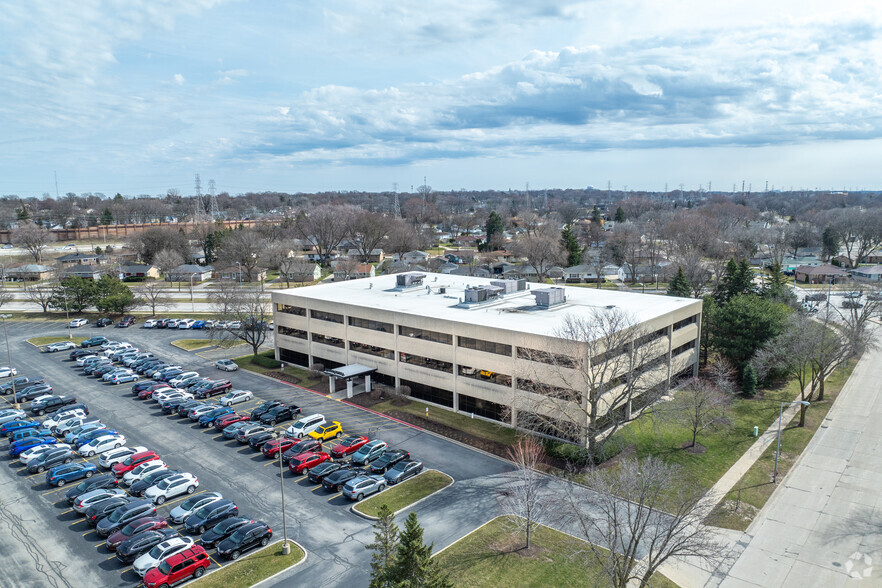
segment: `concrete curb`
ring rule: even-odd
[[[426,469],[412,479],[413,480],[426,473],[433,471],[450,478],[450,482],[444,486],[433,492],[409,504],[394,512],[393,514],[397,515],[405,510],[410,509],[438,493],[452,486],[456,481],[453,477],[446,473],[436,469]],[[375,521],[379,518],[359,511],[355,508],[359,503],[357,502],[350,506],[349,510],[353,513],[360,517],[371,521]],[[399,486],[390,486],[370,498],[380,496],[384,493]]]
[[[295,568],[305,562],[308,557],[308,551],[296,541],[289,539],[288,541],[298,546],[304,554],[300,561],[268,577],[253,585],[252,588],[259,586],[272,579]],[[185,583],[184,586],[188,586],[194,582],[209,577],[216,572],[226,568],[226,566],[223,566],[211,571],[200,578],[192,578]],[[274,546],[284,541],[284,539],[280,539],[267,545],[264,549]],[[234,564],[238,562],[230,562]],[[243,561],[243,559],[237,561]]]

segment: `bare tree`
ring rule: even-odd
[[[874,348],[877,342],[876,331],[868,328],[872,320],[882,317],[882,289],[861,284],[854,291],[859,295],[855,298],[848,298],[844,300],[841,307],[834,310],[840,315],[840,325],[845,339],[855,355],[861,354],[864,350]]]
[[[54,292],[53,286],[41,286],[29,285],[25,284],[24,291],[28,300],[41,306],[43,313],[48,312],[50,301]]]
[[[641,255],[641,236],[640,231],[636,225],[628,223],[624,224],[617,224],[607,244],[610,248],[611,254],[617,264],[623,264],[627,263],[629,268],[630,280],[634,284],[637,280],[637,273]]]
[[[348,280],[352,276],[357,275],[358,267],[362,264],[358,259],[347,256],[336,261],[334,265],[334,274],[342,273],[343,280]]]
[[[164,276],[168,276],[171,271],[184,263],[184,257],[177,251],[169,249],[164,249],[155,254],[153,258],[153,263],[160,271]]]
[[[555,508],[564,522],[574,526],[588,543],[587,555],[605,571],[613,587],[625,588],[633,583],[642,587],[649,586],[651,578],[665,562],[673,558],[695,558],[712,569],[724,561],[726,550],[714,533],[702,520],[706,514],[700,506],[701,490],[693,485],[685,484],[680,470],[653,457],[644,460],[628,459],[615,468],[588,470],[585,483],[594,491],[588,494],[572,484]]]
[[[232,312],[237,300],[237,293],[239,288],[236,282],[220,280],[214,282],[214,287],[209,298],[216,312],[225,318]]]
[[[543,226],[534,232],[523,235],[517,240],[513,247],[513,252],[517,255],[525,258],[527,262],[536,272],[540,282],[544,282],[551,266],[561,263],[566,259],[565,251],[561,243],[560,236],[556,228],[548,224]]]
[[[508,450],[509,458],[515,465],[515,470],[510,473],[503,495],[502,508],[509,518],[515,532],[525,534],[525,549],[529,549],[533,530],[539,525],[538,521],[544,514],[547,502],[540,492],[540,483],[544,476],[537,470],[544,455],[544,448],[532,437],[521,437],[515,445]]]
[[[380,246],[388,233],[389,227],[388,219],[381,213],[363,212],[349,215],[347,229],[349,236],[355,243],[362,262],[368,262],[372,251]]]
[[[689,447],[695,448],[698,434],[703,431],[714,428],[727,426],[732,423],[728,416],[728,409],[731,402],[731,396],[723,392],[710,381],[696,378],[688,382],[679,390],[675,392],[671,401],[659,403],[653,411],[653,415],[658,417],[662,422],[670,422],[691,430],[692,436]]]
[[[416,248],[419,242],[419,237],[415,229],[409,224],[399,219],[390,220],[390,226],[385,244],[385,246],[389,253],[401,255]]]
[[[55,235],[48,230],[32,222],[28,221],[12,231],[11,235],[11,239],[13,243],[27,251],[33,257],[35,264],[41,264],[44,251],[49,243],[55,240]]]
[[[14,300],[14,294],[8,291],[0,291],[0,307],[5,305]]]
[[[640,417],[641,412],[632,405],[646,406],[658,399],[667,388],[666,345],[660,343],[666,331],[648,332],[630,315],[617,308],[600,308],[585,316],[566,315],[550,346],[542,350],[530,350],[523,346],[519,351],[521,358],[530,360],[517,379],[517,393],[512,404],[516,409],[520,426],[585,443],[591,458],[598,462],[602,457],[603,446],[620,427]]]
[[[867,255],[882,244],[882,209],[876,208],[868,210],[856,207],[831,211],[831,224],[840,237],[851,267],[855,267],[864,261]]]
[[[151,309],[151,316],[155,316],[158,309],[164,308],[169,303],[170,299],[165,292],[163,282],[148,282],[137,289],[145,305]]]
[[[250,346],[252,350],[253,356],[257,356],[260,348],[266,340],[268,332],[267,325],[272,316],[268,303],[264,298],[262,290],[258,288],[243,288],[236,290],[226,305],[225,313],[222,304],[215,304],[215,310],[230,321],[239,324],[239,328],[230,327],[212,330],[212,339],[222,341],[241,341]]]
[[[238,229],[225,236],[218,254],[219,260],[224,264],[231,267],[236,266],[246,275],[246,281],[251,282],[254,277],[254,271],[257,266],[266,247],[266,241],[257,231],[246,229]]]
[[[308,214],[302,214],[297,220],[295,227],[297,234],[303,239],[310,242],[318,255],[323,266],[327,266],[330,254],[336,249],[347,233],[349,215],[358,212],[349,206],[335,206],[326,204],[318,206],[310,210]]]

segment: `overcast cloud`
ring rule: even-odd
[[[426,176],[435,188],[559,187],[614,184],[647,189],[702,184],[727,189],[743,180],[785,187],[879,188],[882,184],[876,154],[882,144],[880,11],[871,2],[753,1],[726,3],[671,1],[450,0],[444,3],[329,0],[312,6],[242,1],[81,0],[73,4],[46,0],[7,1],[0,15],[0,193],[31,196],[54,191],[53,170],[58,172],[61,190],[160,194],[172,186],[191,194],[193,173],[216,179],[219,190],[389,190],[395,181],[405,190]]]

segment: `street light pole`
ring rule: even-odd
[[[61,287],[63,291],[63,295],[65,303],[65,309],[67,321],[68,336],[70,341],[72,338],[69,314],[67,294],[67,288],[62,285]]]
[[[11,352],[9,347],[8,334],[6,324],[6,319],[11,317],[11,314],[0,314],[0,319],[2,319],[7,353],[8,363],[10,372],[12,372]],[[12,390],[14,403],[14,407],[17,411],[20,408],[15,385],[15,374],[11,374]]]
[[[190,289],[191,303],[192,311],[195,312],[195,306],[193,292],[193,279],[196,274],[197,276],[197,273],[195,272],[190,274]]]
[[[783,409],[785,405],[798,404],[802,406],[809,406],[809,401],[793,401],[791,402],[781,402],[778,425],[777,438],[777,445],[775,457],[775,462],[773,476],[773,483],[777,484],[778,464],[780,452],[781,436],[781,431],[783,416]]]
[[[287,535],[286,512],[285,506],[284,483],[284,476],[282,456],[283,451],[280,444],[279,449],[280,484],[281,492],[281,501],[283,524],[283,535],[284,537],[282,549],[282,553],[287,556],[290,552],[290,546]]]
[[[234,262],[237,264],[238,268],[238,275],[237,275],[240,287],[242,286],[242,282],[241,263],[239,262]]]

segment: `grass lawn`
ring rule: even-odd
[[[514,534],[506,518],[501,516],[455,543],[436,556],[441,568],[450,573],[453,584],[459,588],[494,588],[498,586],[536,587],[553,586],[581,586],[610,585],[600,566],[591,559],[586,558],[587,545],[583,541],[545,526],[539,526],[531,536],[531,547],[528,552],[522,549],[523,537]],[[663,576],[657,574],[651,584],[655,588],[677,588],[675,584]]]
[[[706,522],[716,526],[744,531],[748,527],[755,515],[765,504],[777,486],[771,482],[773,475],[776,443],[773,443],[745,474],[733,489],[708,517]],[[779,481],[784,477],[803,451],[820,425],[824,420],[832,405],[854,368],[856,361],[851,361],[844,367],[835,371],[826,382],[824,401],[812,402],[806,413],[806,427],[797,427],[798,414],[788,426],[782,430],[778,474]]]
[[[385,504],[394,512],[398,511],[431,494],[453,483],[453,479],[445,474],[437,471],[427,471],[397,485],[391,487],[385,491],[362,502],[356,504],[355,509],[365,514],[376,517],[380,508]]]
[[[221,342],[215,342],[209,339],[179,339],[181,340],[172,341],[171,344],[176,347],[189,351],[201,349],[213,346]]]
[[[394,404],[390,400],[369,406],[373,410],[384,413],[395,410],[413,414],[470,434],[510,445],[516,441],[517,433],[512,429],[504,427],[479,419],[473,419],[468,416],[435,407],[410,399],[406,405],[401,406]],[[428,418],[426,411],[427,407],[429,409]]]
[[[251,354],[232,359],[240,368],[246,370],[265,375],[269,372],[280,372],[281,363],[274,359],[274,354],[273,350],[267,350],[259,354],[256,360]],[[299,379],[299,385],[307,388],[314,389],[321,383],[321,379],[311,378],[307,370],[288,365],[284,368],[284,373],[295,377]]]
[[[247,588],[301,561],[305,554],[295,543],[289,543],[292,551],[287,555],[282,555],[282,542],[253,553],[187,585],[197,588]]]
[[[28,342],[36,346],[43,346],[58,342],[68,341],[67,336],[42,336],[40,337],[35,337],[28,339]],[[69,340],[77,344],[79,344],[88,337],[76,336]]]

